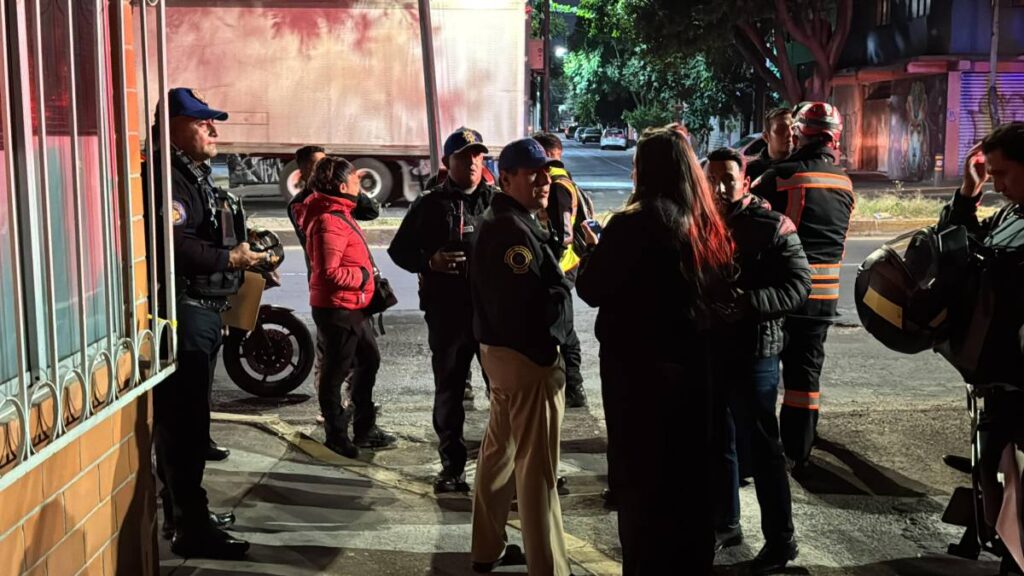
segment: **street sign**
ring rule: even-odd
[[[541,39],[532,39],[528,41],[528,60],[530,69],[534,71],[544,71],[544,41]]]

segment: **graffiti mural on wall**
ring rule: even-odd
[[[888,175],[891,179],[918,181],[931,175],[935,160],[935,154],[943,154],[945,133],[947,80],[944,74],[919,79],[894,81],[889,102],[890,120],[888,160]]]

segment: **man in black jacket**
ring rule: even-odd
[[[547,208],[537,215],[540,220],[547,223],[551,233],[552,248],[568,281],[574,285],[580,260],[586,248],[585,236],[582,229],[593,216],[593,208],[589,200],[564,167],[553,166],[548,170],[552,180]],[[579,408],[587,406],[587,399],[583,384],[581,343],[572,324],[568,336],[561,350],[566,366],[566,408]],[[562,162],[563,147],[559,137],[548,131],[532,135],[543,147],[548,158]],[[572,323],[573,316],[570,310],[569,317]]]
[[[984,503],[984,518],[993,533],[1002,503],[1002,485],[998,478],[1005,447],[1015,438],[1020,438],[1024,417],[1024,255],[1024,122],[1012,122],[996,128],[966,154],[962,185],[942,211],[938,226],[942,230],[955,226],[964,226],[977,245],[974,249],[984,257],[984,266],[956,273],[965,279],[967,288],[950,304],[950,340],[946,356],[983,400],[980,404],[980,428],[985,430],[979,459],[975,466],[979,473]],[[982,185],[990,178],[996,191],[1009,202],[992,216],[979,220],[977,210],[982,198]]]
[[[793,122],[792,110],[788,108],[776,108],[766,113],[762,138],[766,144],[761,153],[747,164],[746,176],[750,178],[751,182],[755,182],[776,163],[783,161],[788,158],[793,150],[792,126]]]
[[[499,157],[500,182],[504,193],[497,195],[482,221],[473,251],[471,274],[475,334],[480,342],[483,366],[491,380],[491,405],[488,425],[479,453],[473,509],[472,561],[476,572],[490,572],[505,556],[507,541],[506,524],[514,492],[517,496],[529,573],[568,576],[570,572],[557,486],[560,434],[564,405],[565,368],[559,350],[568,333],[571,289],[549,244],[549,233],[540,226],[535,215],[546,207],[550,189],[549,166],[560,166],[560,162],[547,158],[541,145],[531,138],[508,143]]]
[[[812,270],[812,287],[807,303],[788,316],[784,326],[786,342],[781,355],[785,393],[780,415],[781,436],[787,457],[793,461],[794,473],[799,475],[808,471],[807,464],[816,434],[820,403],[820,377],[825,358],[824,346],[830,324],[837,316],[841,266],[849,224],[855,203],[852,183],[842,168],[836,165],[843,120],[837,108],[827,103],[815,102],[801,104],[795,112],[793,130],[797,150],[791,157],[769,169],[752,192],[769,202],[773,210],[784,214],[794,223]]]
[[[459,128],[445,140],[443,161],[449,173],[444,182],[428,191],[411,205],[388,250],[393,261],[403,269],[420,275],[420,307],[425,313],[435,381],[433,424],[438,437],[442,469],[434,484],[435,493],[468,492],[469,488],[464,478],[467,451],[463,435],[465,416],[463,400],[472,360],[479,352],[479,345],[473,334],[473,315],[467,264],[471,262],[469,248],[476,236],[480,218],[491,203],[495,190],[482,181],[484,155],[487,151],[478,132],[467,128]]]
[[[811,272],[794,225],[786,216],[772,211],[763,200],[749,193],[750,180],[745,175],[745,159],[739,152],[725,147],[708,154],[708,177],[735,244],[740,275],[736,281],[738,319],[722,331],[722,340],[716,348],[716,412],[718,436],[723,455],[716,532],[716,549],[741,544],[744,537],[740,526],[738,443],[749,438],[749,452],[761,516],[765,545],[754,561],[755,573],[780,569],[797,556],[792,519],[791,496],[775,408],[779,378],[779,354],[783,344],[782,325],[784,316],[800,307],[807,297],[811,286]]]

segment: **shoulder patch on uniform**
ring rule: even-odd
[[[504,261],[511,269],[514,274],[526,274],[533,259],[533,253],[525,246],[518,245],[512,247],[507,250],[504,256]]]
[[[171,217],[173,226],[183,225],[187,219],[187,213],[183,203],[179,201],[175,200],[172,203]]]

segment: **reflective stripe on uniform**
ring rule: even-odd
[[[841,266],[840,262],[835,264],[811,264],[810,266],[812,270],[812,281],[823,281],[827,280],[834,281],[840,279],[840,272]]]
[[[818,411],[820,407],[819,398],[820,400],[820,392],[809,392],[790,390],[784,391],[783,405],[795,408]]]
[[[852,193],[853,189],[852,182],[846,175],[820,172],[806,172],[804,173],[798,173],[789,178],[779,178],[777,181],[777,190],[781,191],[802,188],[828,188],[844,190]]]
[[[811,292],[808,299],[815,300],[838,300],[839,296],[839,290],[840,286],[838,283],[832,284],[816,284],[812,283]]]
[[[826,264],[811,264],[812,272],[812,284],[809,299],[814,300],[838,300],[839,296],[840,285],[838,281],[840,278],[840,263],[830,263]]]

